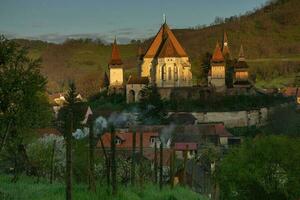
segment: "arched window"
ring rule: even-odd
[[[174,78],[176,82],[178,79],[178,66],[177,68],[176,64],[174,64]]]
[[[128,103],[135,103],[135,91],[134,90],[130,90],[128,96]]]
[[[161,78],[162,80],[166,80],[166,66],[164,65],[163,64],[161,74]]]
[[[168,80],[172,80],[171,67],[169,67],[168,70]]]

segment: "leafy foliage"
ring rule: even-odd
[[[292,138],[281,136],[268,136],[245,141],[240,148],[236,148],[225,157],[220,166],[220,170],[218,175],[222,193],[222,199],[236,200],[235,199],[253,200],[274,199],[272,200],[298,199],[300,195],[300,153],[300,142],[299,138]]]
[[[24,145],[30,140],[33,129],[48,125],[52,116],[48,100],[45,95],[45,91],[46,79],[40,74],[40,60],[33,60],[28,57],[28,51],[15,43],[0,36],[0,120],[0,126],[1,130],[0,135],[0,152],[4,153],[0,159],[5,158],[10,159],[13,164],[16,173],[22,170],[29,165],[28,160],[26,157],[26,151]],[[4,148],[5,152],[1,152]]]
[[[165,122],[166,112],[165,106],[164,105],[164,101],[162,100],[160,95],[156,86],[150,85],[148,85],[143,88],[140,92],[140,96],[139,109],[140,113],[139,114],[139,121],[143,124],[161,124]]]

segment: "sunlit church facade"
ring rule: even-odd
[[[226,80],[226,59],[230,59],[230,53],[228,39],[225,31],[223,37],[222,46],[217,42],[216,46],[211,59],[211,67],[207,76],[208,81],[206,86],[201,86],[193,83],[192,67],[188,55],[169,27],[166,22],[163,23],[158,32],[147,49],[144,54],[139,48],[139,57],[137,66],[138,76],[129,76],[128,80],[124,81],[124,69],[116,39],[112,46],[111,58],[108,65],[109,75],[109,92],[125,92],[128,104],[139,101],[140,97],[140,92],[146,85],[151,84],[156,86],[162,97],[168,99],[177,97],[186,98],[199,98],[199,95],[207,95],[204,93],[226,93],[227,89]],[[245,59],[243,47],[241,47],[237,63],[233,66],[234,70],[232,75],[233,79],[233,89],[236,91],[246,91],[252,86],[249,80],[248,70],[248,66]]]

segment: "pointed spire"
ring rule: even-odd
[[[164,12],[163,17],[163,24],[166,24],[166,14]]]
[[[245,58],[243,46],[241,43],[240,49],[238,61],[245,61]]]
[[[212,62],[216,62],[216,63],[220,62],[224,62],[224,57],[221,50],[219,43],[220,42],[217,42],[212,58]]]
[[[115,35],[114,43],[112,45],[112,49],[111,58],[109,64],[112,65],[122,65],[123,63],[120,56],[119,49],[117,43],[116,37]]]
[[[226,55],[230,56],[230,52],[229,47],[228,39],[226,31],[224,31],[223,40],[222,48],[222,52],[224,56],[228,56]]]

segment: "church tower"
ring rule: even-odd
[[[235,66],[234,69],[234,87],[248,87],[251,85],[249,81],[249,76],[248,69],[249,67],[246,61],[244,53],[243,45],[241,45],[239,55],[238,61]]]
[[[112,49],[111,58],[108,65],[109,71],[109,88],[114,90],[123,87],[123,63],[121,59],[118,46],[115,38],[114,42],[112,45]]]
[[[223,38],[222,49],[222,53],[225,59],[230,59],[230,55],[229,44],[227,35],[226,31],[224,31]]]
[[[217,41],[216,47],[213,54],[211,61],[211,78],[210,83],[216,90],[216,92],[223,92],[226,90],[225,77],[225,60],[220,47],[219,43]]]
[[[153,40],[151,44],[145,53],[143,60],[141,64],[141,77],[148,77],[151,83],[157,85],[157,87],[166,87],[170,88],[177,87],[185,87],[192,86],[192,80],[191,65],[187,54],[174,35],[165,21],[156,35]]]

